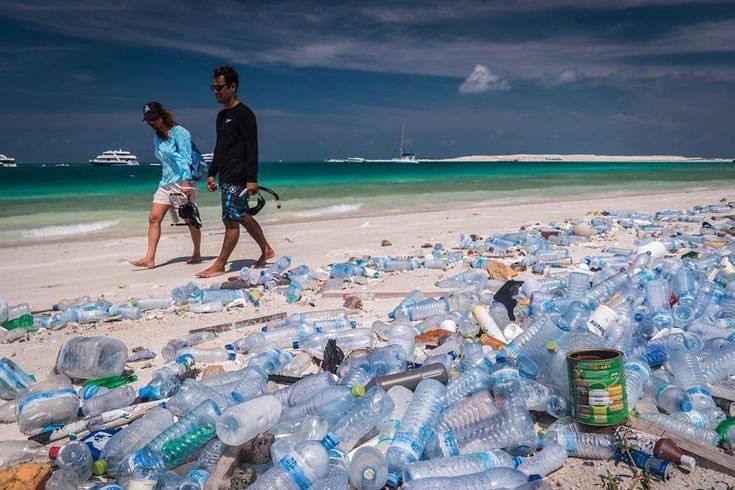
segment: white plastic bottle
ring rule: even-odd
[[[281,419],[282,405],[274,396],[264,395],[236,405],[224,411],[222,415],[218,420],[216,428],[218,437],[226,444],[230,446],[239,446],[254,438],[257,434],[265,432],[272,427]]]
[[[94,379],[122,374],[127,358],[127,346],[119,340],[107,337],[88,337],[78,336],[67,340],[60,349],[56,364],[56,368],[59,373],[71,378],[82,379]]]

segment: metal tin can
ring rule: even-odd
[[[596,426],[607,426],[623,424],[628,418],[623,353],[614,349],[585,349],[572,351],[567,354],[569,382],[571,392],[570,396],[575,419],[578,423]]]

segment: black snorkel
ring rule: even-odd
[[[266,204],[266,200],[260,193],[261,191],[270,194],[274,198],[277,209],[281,209],[281,205],[279,195],[274,191],[266,187],[259,186],[259,191],[252,195],[248,196],[248,213],[252,216],[256,215],[263,209]],[[251,205],[250,200],[252,197],[256,200],[254,205]]]

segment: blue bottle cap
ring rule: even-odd
[[[235,360],[237,356],[236,355],[234,352],[229,352],[228,355],[228,360],[231,361]]]
[[[150,386],[147,386],[140,388],[138,392],[140,398],[147,400],[153,399],[153,398],[155,394],[154,387]]]
[[[321,444],[329,451],[331,450],[339,444],[339,437],[334,434],[330,432],[326,434],[324,438],[322,439]]]
[[[389,472],[387,480],[387,484],[388,486],[393,488],[397,487],[400,480],[399,476]]]
[[[234,344],[230,344],[225,344],[224,347],[227,350],[235,350],[234,348]]]
[[[693,405],[691,401],[687,400],[686,400],[682,402],[681,407],[682,411],[687,412],[692,410],[693,409]]]

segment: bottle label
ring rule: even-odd
[[[303,469],[292,455],[287,455],[279,461],[279,464],[284,470],[295,484],[302,490],[306,490],[312,483],[305,474]]]
[[[576,454],[578,450],[578,442],[576,433],[557,433],[557,442],[563,447],[564,447],[569,454]]]
[[[331,465],[331,460],[335,461],[342,464],[346,466],[349,465],[350,460],[346,453],[340,450],[336,449],[332,449],[329,451],[330,463]]]
[[[392,441],[400,426],[401,420],[393,418],[385,420],[382,424],[382,429],[379,435],[378,444],[384,443],[388,443]]]
[[[100,385],[96,385],[92,384],[94,385],[89,385],[83,388],[81,395],[82,395],[82,400],[87,400],[95,396],[100,389]]]
[[[456,437],[454,431],[450,430],[442,434],[438,434],[439,446],[443,455],[446,457],[451,456],[455,456],[459,454]]]
[[[96,460],[100,459],[100,455],[103,449],[109,440],[123,428],[113,428],[111,429],[102,429],[94,431],[87,436],[81,439],[81,442],[85,443],[89,449],[93,459]]]
[[[205,470],[192,470],[186,475],[199,483],[200,488],[204,488],[205,484],[209,477],[210,473]]]
[[[699,428],[703,428],[707,427],[708,423],[707,419],[704,416],[701,412],[694,410],[686,412],[680,412],[684,416],[689,419],[692,424]]]
[[[131,478],[128,482],[127,490],[153,490],[158,482],[154,480],[132,480]]]
[[[404,432],[398,432],[395,437],[393,441],[391,447],[395,446],[405,450],[410,453],[418,460],[423,452],[423,447],[411,434]]]

